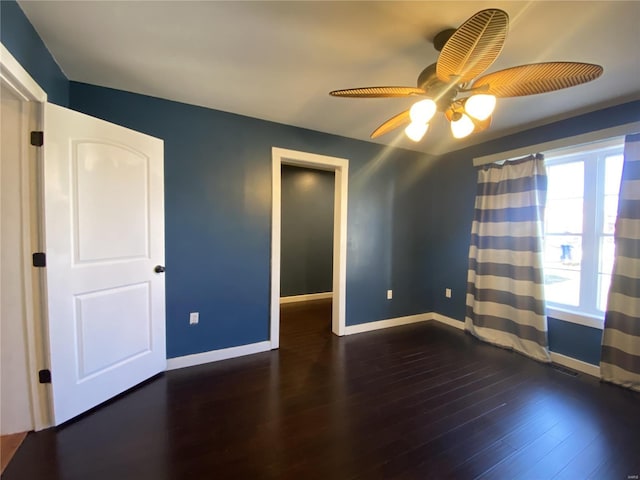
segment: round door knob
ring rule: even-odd
[[[161,273],[165,272],[165,267],[160,265],[156,265],[158,266],[155,266],[154,271],[157,273]]]

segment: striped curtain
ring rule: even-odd
[[[600,368],[602,379],[636,390],[640,391],[640,133],[626,138],[624,154],[624,164],[620,188],[617,219],[615,231],[616,254],[608,300],[603,336]]]
[[[547,179],[543,156],[539,154],[498,165],[494,163],[479,169],[474,218],[472,225],[466,303],[465,329],[478,338],[499,346],[515,350],[539,361],[550,362],[548,346],[546,308],[544,299],[543,252],[543,216],[546,199]]]

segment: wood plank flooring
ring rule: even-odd
[[[22,432],[18,433],[10,434],[0,436],[0,473],[3,472],[17,450],[26,436],[28,432]]]
[[[457,330],[431,322],[338,338],[330,334],[330,301],[283,305],[280,350],[165,373],[63,427],[29,435],[2,476],[3,480],[34,479],[96,480],[101,479],[396,479],[635,479],[640,473],[640,395],[583,375],[573,376],[507,351],[482,343]]]

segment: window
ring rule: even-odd
[[[591,318],[603,319],[614,259],[614,233],[617,211],[619,187],[623,163],[624,139],[617,139],[546,154],[546,162],[548,177],[548,190],[545,214],[544,255],[545,283],[545,294],[550,310],[559,310]]]

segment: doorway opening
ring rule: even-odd
[[[330,300],[332,293],[333,224],[335,172],[282,164],[281,186],[281,304],[313,300]]]
[[[272,349],[279,348],[280,338],[281,246],[281,232],[282,218],[281,214],[282,200],[282,190],[281,175],[282,165],[289,165],[335,172],[333,227],[333,248],[332,299],[332,332],[336,335],[344,335],[345,331],[346,276],[346,245],[347,213],[348,173],[348,160],[341,158],[320,155],[274,147],[272,151],[272,231],[271,276],[270,339]]]

